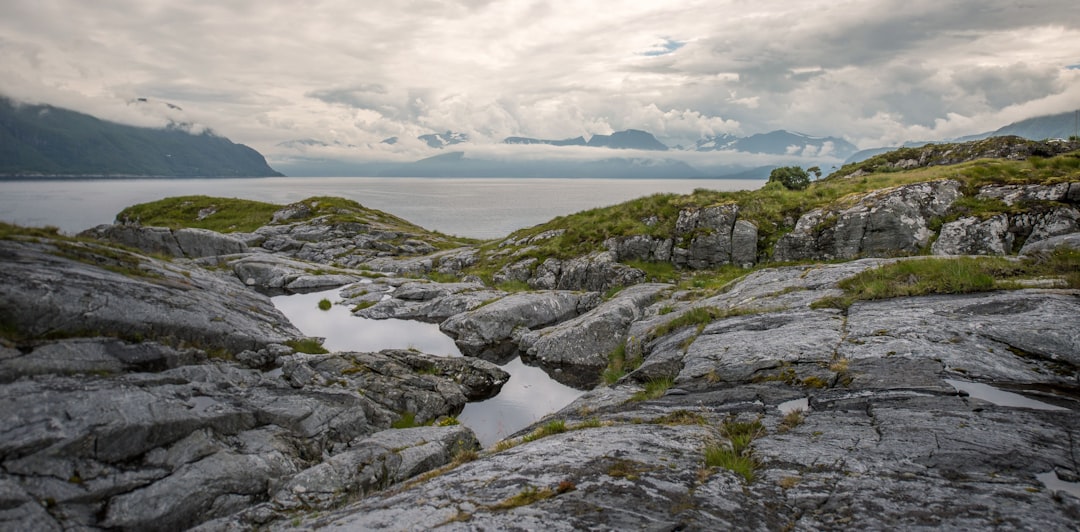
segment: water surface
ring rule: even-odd
[[[376,352],[385,349],[415,349],[428,354],[453,357],[462,356],[451,338],[440,331],[438,325],[408,320],[375,320],[353,316],[347,307],[335,304],[326,312],[318,308],[319,300],[326,299],[335,302],[340,300],[338,288],[326,291],[273,297],[271,302],[305,335],[325,338],[323,346],[332,351]],[[512,375],[497,396],[484,401],[468,403],[458,418],[461,423],[471,428],[485,447],[536,422],[546,415],[562,408],[584,393],[553,380],[543,370],[523,364],[518,357],[500,367]]]

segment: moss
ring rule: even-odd
[[[535,503],[555,496],[555,492],[547,488],[539,489],[533,486],[527,485],[517,494],[509,498],[488,507],[488,509],[495,511],[502,510],[507,510]]]
[[[398,429],[411,428],[421,426],[417,423],[415,413],[411,412],[399,412],[399,418],[391,423],[391,428]]]

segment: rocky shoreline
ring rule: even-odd
[[[925,259],[895,255],[1029,255],[1031,262],[1048,261],[1055,249],[1080,248],[1080,183],[969,186],[957,181],[941,180],[873,191],[800,214],[776,240],[768,260],[803,262],[762,266],[717,289],[692,289],[650,279],[633,261],[666,262],[684,271],[763,263],[761,240],[738,204],[682,209],[670,235],[624,235],[607,239],[601,248],[574,258],[537,258],[534,250],[559,234],[520,235],[484,245],[462,244],[377,220],[359,221],[321,214],[313,201],[282,208],[266,226],[245,234],[119,225],[97,227],[76,239],[41,230],[5,227],[0,243],[0,528],[136,530],[579,529],[1067,529],[1080,520],[1080,294],[1065,278],[1021,279],[1014,288],[822,304],[848,294],[844,279],[888,265]],[[320,353],[257,289],[300,291],[342,286],[341,297],[357,316],[437,322],[467,356],[451,359],[410,351]],[[467,402],[495,396],[508,377],[496,364],[515,356],[588,393],[550,417],[486,450],[454,418]],[[1027,398],[1026,406],[974,396],[968,382]],[[495,249],[502,258],[492,284],[468,272]],[[996,215],[956,210],[990,203],[1002,207]],[[454,282],[435,282],[414,276],[434,273],[458,275]],[[508,290],[507,280],[531,289]]]

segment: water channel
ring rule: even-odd
[[[335,304],[328,310],[320,310],[318,304],[323,298],[338,303],[340,288],[320,292],[276,296],[272,298],[274,304],[304,335],[325,338],[324,347],[331,351],[375,352],[385,349],[413,349],[432,355],[452,357],[462,356],[452,339],[440,331],[438,325],[408,320],[374,320],[353,316],[347,306]],[[568,404],[584,393],[553,380],[541,369],[523,364],[518,357],[500,366],[512,376],[496,397],[484,401],[468,403],[457,419],[474,431],[483,446],[487,447]]]

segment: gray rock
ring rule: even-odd
[[[1075,249],[1080,249],[1080,233],[1073,233],[1071,234],[1061,235],[1034,242],[1027,242],[1021,249],[1019,255],[1031,255],[1049,251],[1061,247]]]
[[[1007,205],[1011,206],[1021,202],[1044,201],[1050,201],[1061,202],[1069,200],[1070,183],[1060,183],[1052,185],[989,185],[980,188],[976,197],[983,199],[1000,199]]]
[[[374,434],[362,440],[350,443],[350,449],[335,455],[325,461],[294,476],[277,491],[272,499],[275,510],[318,509],[332,508],[356,496],[376,491],[419,474],[448,464],[458,452],[478,449],[479,445],[472,431],[462,426],[448,426],[388,430]]]
[[[631,323],[641,317],[645,308],[671,286],[658,284],[641,284],[622,290],[614,298],[579,316],[550,327],[525,333],[520,337],[519,346],[524,352],[523,359],[529,362],[538,364],[556,380],[568,385],[584,389],[594,386],[599,380],[602,372],[607,365],[610,353],[620,344],[625,342],[627,331]]]
[[[96,238],[121,244],[148,252],[177,257],[199,258],[248,252],[247,245],[241,240],[231,236],[204,229],[190,228],[182,228],[177,230],[161,227],[145,227],[127,224],[106,224],[84,231],[80,236]]]
[[[517,348],[513,335],[516,329],[533,329],[547,326],[570,319],[588,311],[599,303],[599,296],[594,293],[583,293],[564,291],[515,293],[468,312],[453,316],[440,324],[440,330],[452,336],[461,351],[468,356],[480,357],[490,360],[501,360],[515,353]]]
[[[47,343],[31,347],[26,354],[13,349],[10,355],[0,357],[0,382],[9,382],[21,377],[48,374],[68,375],[73,374],[112,374],[133,371],[161,371],[183,365],[200,363],[206,361],[206,353],[195,349],[179,350],[153,342],[133,344],[110,338],[81,338]]]
[[[532,277],[528,282],[529,286],[538,290],[574,290],[605,291],[613,287],[628,286],[645,281],[645,272],[617,262],[615,252],[608,251],[595,253],[567,260],[548,259],[538,266]]]
[[[930,219],[945,215],[948,209],[959,196],[960,182],[944,180],[903,186],[871,192],[861,198],[851,207],[831,211],[815,210],[801,216],[793,231],[781,237],[774,248],[774,259],[778,261],[790,261],[810,259],[851,259],[860,255],[873,256],[887,256],[917,253],[928,244],[932,234],[929,227]]]
[[[1009,230],[1010,226],[1008,216],[1003,213],[984,220],[974,217],[965,217],[946,224],[942,227],[938,239],[931,245],[931,250],[934,255],[1005,255],[1011,253],[1013,245],[1014,236]]]
[[[104,335],[177,344],[183,342],[205,349],[222,349],[235,353],[248,349],[254,350],[302,336],[265,297],[199,268],[166,262],[98,244],[73,242],[32,242],[0,240],[0,256],[5,257],[4,268],[0,269],[0,321],[14,325],[25,337]]]

